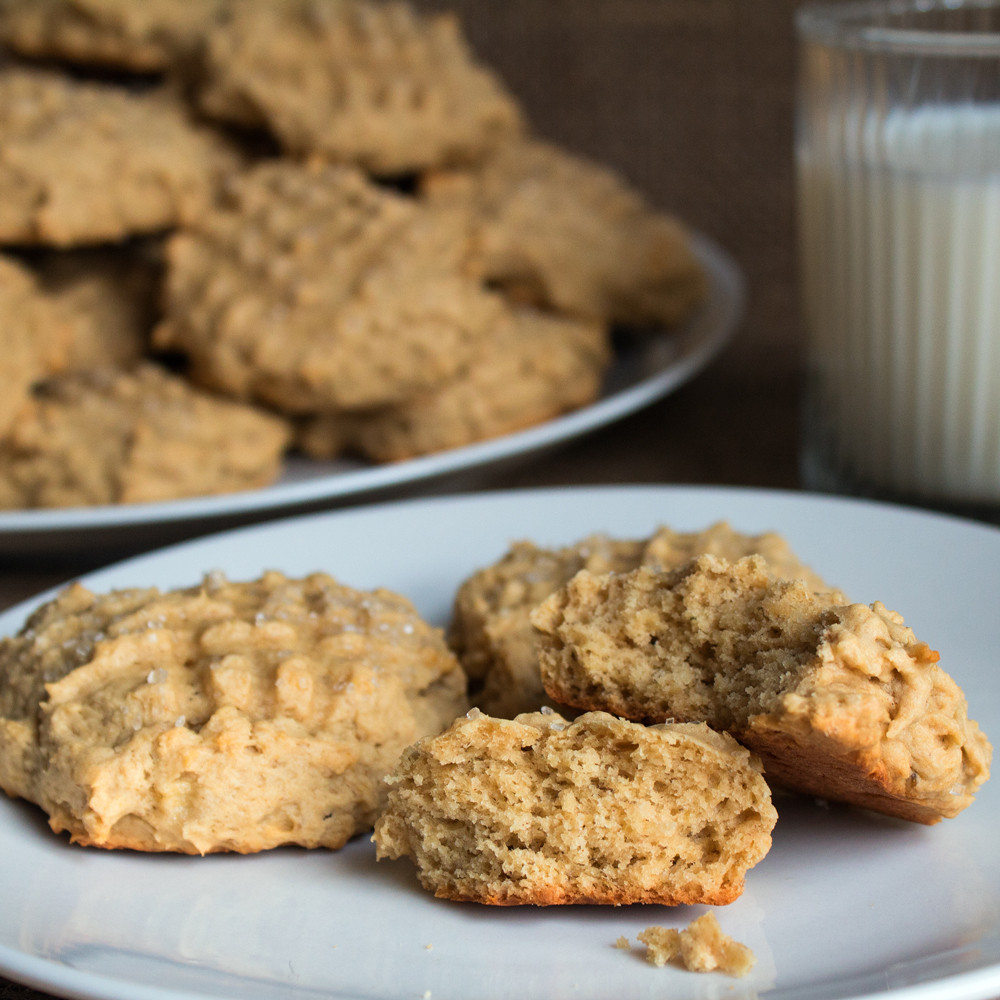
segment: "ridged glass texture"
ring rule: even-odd
[[[934,503],[1000,506],[1000,0],[988,3],[866,2],[806,6],[799,11],[800,67],[796,130],[799,228],[807,371],[802,471],[807,487]]]

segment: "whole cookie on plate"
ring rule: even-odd
[[[425,738],[406,750],[389,779],[388,805],[374,827],[378,858],[412,857],[422,885],[439,897],[498,905],[591,903],[726,904],[742,894],[746,872],[766,855],[777,815],[757,760],[730,737],[696,724],[646,727],[602,713],[587,713],[571,723],[554,713],[523,714],[512,720],[493,719],[474,710],[439,736]]]
[[[688,230],[677,218],[655,209],[616,172],[536,138],[502,144],[477,170],[432,172],[422,180],[422,192],[432,201],[470,203],[478,220],[489,279],[515,296],[537,305],[604,322],[671,326],[686,318],[703,301],[707,290],[706,274],[693,248]]]
[[[732,563],[714,556],[700,556],[669,572],[643,567],[626,574],[597,576],[582,571],[531,614],[540,635],[541,680],[552,697],[577,708],[607,710],[633,719],[702,721],[732,734],[762,758],[769,781],[812,796],[851,803],[908,820],[931,824],[964,810],[988,775],[992,747],[969,715],[965,695],[938,664],[938,656],[882,604],[847,604],[841,595],[813,591],[800,581],[775,580],[763,559],[754,555]]]
[[[273,3],[232,3],[225,24],[211,33],[204,56],[200,97],[203,111],[224,120],[268,127],[285,149],[297,154],[318,154],[337,162],[356,164],[377,175],[393,175],[477,158],[496,143],[521,128],[521,116],[515,101],[495,75],[475,60],[453,16],[420,13],[404,2],[375,3],[364,0],[283,0]]]
[[[538,660],[538,634],[530,619],[533,609],[584,569],[595,575],[626,572],[643,564],[670,569],[703,552],[734,559],[754,553],[764,556],[774,576],[804,579],[811,588],[827,591],[831,588],[797,558],[785,539],[771,531],[750,536],[721,521],[701,531],[678,532],[663,525],[649,538],[638,540],[618,540],[595,534],[569,546],[549,550],[529,542],[515,543],[497,562],[474,573],[459,586],[454,603],[449,638],[473,684],[474,702],[490,714],[509,717],[520,712],[535,710],[549,698],[543,689]]]
[[[158,345],[182,350],[190,356],[195,379],[242,399],[255,398],[292,414],[390,404],[444,383],[466,363],[493,326],[502,303],[479,280],[468,217],[460,211],[430,209],[402,195],[378,187],[356,169],[314,162],[272,161],[260,165],[230,183],[214,208],[168,241],[164,320],[153,335]]]
[[[437,630],[424,623],[408,600],[387,590],[357,591],[319,572],[297,580],[270,571],[250,582],[231,582],[219,573],[208,574],[200,585],[177,590],[133,589],[96,594],[76,583],[36,610],[17,635],[0,640],[0,784],[9,795],[27,798],[47,811],[53,831],[67,831],[72,841],[91,846],[200,854],[223,851],[255,852],[286,844],[335,848],[371,826],[384,799],[383,780],[408,742],[444,729],[465,708],[464,677]]]
[[[107,369],[63,374],[41,383],[0,442],[0,508],[60,507],[158,501],[256,488],[275,480],[291,432],[283,419],[244,404],[212,396],[149,362],[127,371]]]
[[[224,8],[225,0],[58,0],[0,0],[0,43],[21,56],[88,66],[108,67],[143,73],[163,71],[194,49]]]
[[[397,461],[461,446],[529,427],[592,402],[599,394],[603,374],[611,356],[609,339],[603,326],[547,315],[528,309],[506,310],[477,353],[459,373],[443,385],[395,406],[359,413],[316,418],[303,429],[300,443],[307,453],[326,458],[348,446],[377,462]]]
[[[203,209],[218,178],[237,165],[232,149],[212,131],[194,122],[182,104],[167,91],[136,92],[99,83],[80,81],[42,70],[5,67],[0,70],[0,132],[3,136],[3,155],[0,159],[0,242],[11,244],[68,246],[115,241],[172,227]]]

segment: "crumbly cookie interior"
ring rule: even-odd
[[[532,622],[545,633],[558,629],[558,643],[543,643],[542,660],[543,679],[556,673],[556,658],[563,676],[570,676],[576,659],[586,659],[586,670],[572,674],[580,683],[579,698],[606,698],[621,708],[641,700],[648,705],[647,719],[657,721],[674,714],[686,719],[711,717],[712,724],[727,729],[755,714],[773,709],[781,691],[795,685],[809,665],[825,621],[826,605],[801,583],[783,582],[775,587],[761,557],[741,565],[741,585],[726,577],[730,564],[708,557],[696,559],[691,569],[672,576],[649,566],[621,575],[578,574],[567,585],[563,599],[551,601],[532,615]]]
[[[587,713],[571,723],[555,713],[522,714],[513,720],[493,719],[474,710],[439,737],[426,740],[407,750],[391,778],[388,805],[375,827],[379,858],[413,856],[422,885],[440,896],[504,905],[518,903],[729,902],[742,892],[745,872],[766,854],[776,816],[767,787],[750,754],[730,738],[700,725],[639,726],[603,713]]]
[[[774,533],[750,535],[734,530],[727,522],[717,522],[698,532],[680,532],[663,525],[646,539],[625,540],[594,534],[563,548],[547,549],[526,541],[514,543],[498,561],[472,574],[458,587],[448,639],[471,679],[474,703],[490,714],[511,718],[519,712],[533,711],[548,700],[539,671],[538,635],[530,619],[533,609],[584,569],[593,575],[628,572],[643,564],[661,570],[673,569],[700,554],[712,554],[732,561],[753,553],[763,556],[772,577],[803,580],[809,590],[832,592],[832,588],[796,556],[785,539]]]
[[[702,555],[670,573],[642,567],[628,574],[597,576],[582,572],[531,615],[542,636],[540,650],[542,680],[551,697],[578,708],[598,708],[653,722],[668,717],[700,721],[731,732],[764,758],[768,775],[809,794],[828,794],[926,823],[955,814],[970,804],[976,788],[988,777],[991,748],[976,724],[968,718],[964,694],[937,664],[938,656],[883,605],[842,604],[840,595],[813,591],[801,581],[773,580],[760,556],[732,562]]]

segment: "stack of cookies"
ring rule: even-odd
[[[612,356],[611,330],[623,326],[665,329],[685,319],[705,297],[705,277],[682,224],[652,207],[619,176],[535,136],[513,94],[473,54],[454,18],[371,0],[1,0],[0,129],[0,297],[4,361],[0,399],[0,507],[17,508],[144,501],[251,488],[273,481],[290,447],[323,459],[349,453],[376,462],[403,459],[514,431],[593,401]]]
[[[914,821],[932,823],[966,809],[989,772],[990,745],[968,713],[964,694],[938,663],[938,654],[916,638],[900,616],[878,601],[870,605],[853,602],[800,561],[785,539],[774,533],[747,536],[723,522],[694,533],[662,527],[648,538],[624,540],[595,535],[555,550],[517,542],[498,561],[473,573],[458,588],[448,640],[469,676],[472,702],[492,715],[508,718],[546,703],[561,712],[601,711],[642,723],[697,722],[731,734],[763,760],[768,778],[785,787],[823,798],[841,800]]]
[[[450,639],[470,678],[473,701],[485,708],[406,749],[388,784],[388,801],[374,832],[379,858],[411,857],[423,886],[441,897],[495,904],[589,902],[728,903],[742,893],[746,872],[767,855],[776,818],[771,787],[852,805],[927,825],[961,813],[988,778],[993,748],[969,714],[965,696],[929,648],[883,603],[854,604],[800,562],[784,540],[775,534],[749,536],[718,523],[701,532],[681,533],[663,527],[649,538],[628,540],[595,535],[556,550],[518,542],[499,561],[472,574],[458,589]]]

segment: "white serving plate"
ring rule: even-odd
[[[614,942],[651,924],[683,926],[707,908],[643,906],[498,909],[439,901],[420,889],[408,861],[375,863],[373,846],[362,836],[338,853],[284,849],[253,856],[158,856],[72,847],[49,831],[39,810],[20,801],[0,800],[0,973],[61,996],[105,1000],[361,1000],[562,1000],[768,998],[775,1000],[990,1000],[1000,995],[1000,787],[992,780],[962,815],[929,828],[782,796],[772,851],[750,874],[740,899],[715,911],[723,929],[755,950],[758,965],[743,980],[649,966],[638,951],[618,951]],[[521,537],[556,546],[601,530],[623,538],[648,536],[660,524],[692,531],[724,518],[742,532],[781,531],[802,559],[857,601],[881,600],[901,612],[965,690],[973,716],[994,739],[1000,731],[1000,682],[996,667],[996,606],[1000,583],[1000,530],[958,519],[869,502],[757,490],[652,486],[556,489],[415,500],[291,518],[211,536],[127,561],[83,578],[93,588],[190,585],[215,568],[242,580],[274,567],[294,576],[321,569],[356,587],[388,586],[410,596],[427,619],[444,625],[457,584]],[[37,599],[0,615],[0,635],[15,632]]]

